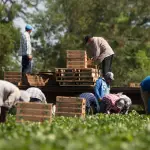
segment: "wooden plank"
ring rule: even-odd
[[[28,103],[20,102],[17,104],[17,108],[28,108],[41,109],[47,109],[51,110],[52,108],[52,104],[46,104],[38,103],[30,102]]]
[[[85,80],[86,79],[80,80],[75,80],[71,79],[73,80],[56,80],[57,82],[70,83],[74,82],[79,83],[83,83],[96,82],[97,79]]]
[[[56,112],[56,116],[60,116],[71,117],[85,117],[85,114],[81,113],[75,113],[61,112]]]
[[[55,72],[64,71],[68,70],[67,71],[71,70],[74,71],[87,72],[92,72],[98,70],[94,68],[82,68],[84,69],[78,68],[75,69],[71,68],[55,68]]]
[[[76,97],[69,97],[61,96],[57,96],[56,98],[56,102],[67,102],[71,103],[82,102],[82,103],[86,101],[84,98]]]
[[[130,83],[129,86],[132,87],[140,87],[140,83]]]
[[[52,118],[47,116],[36,116],[26,115],[20,114],[22,115],[16,115],[16,122],[30,121],[39,122],[43,122],[47,120],[47,121],[51,122]]]
[[[62,86],[74,86],[72,87],[77,86],[79,86],[84,87],[82,86],[87,86],[90,87],[88,86],[92,87],[95,86],[95,83],[81,83],[83,84],[79,83],[80,84],[74,83],[66,83],[60,82],[59,85]]]
[[[65,107],[78,108],[82,107],[84,104],[82,102],[70,103],[61,102],[57,102],[56,104],[56,108],[59,107],[57,108],[61,107]]]
[[[68,112],[73,113],[83,113],[85,110],[85,108],[77,108],[63,107],[56,107],[56,112],[66,112],[70,113]]]
[[[22,73],[20,72],[16,72],[6,71],[5,73],[4,71],[4,76],[7,75],[22,75]]]
[[[67,65],[69,66],[70,65],[74,65],[74,66],[78,65],[82,65],[86,66],[87,64],[87,62],[85,61],[67,61]]]
[[[49,110],[45,109],[37,109],[29,108],[31,109],[25,108],[17,108],[17,114],[21,115],[24,114],[29,115],[36,116],[40,115],[38,116],[52,116],[52,111],[50,108]]]
[[[75,54],[79,53],[83,53],[86,54],[86,51],[84,50],[66,50],[66,52],[67,54],[72,53],[70,54],[74,53],[72,54],[76,53]]]
[[[74,59],[79,59],[79,60],[83,59],[87,60],[87,55],[83,54],[67,54],[67,60]]]

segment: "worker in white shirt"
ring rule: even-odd
[[[0,81],[0,123],[4,123],[6,120],[6,115],[9,109],[16,105],[18,101],[19,103],[20,99],[22,101],[26,101],[24,97],[20,98],[21,97],[21,93],[18,87],[11,83],[7,81],[1,80]]]
[[[24,74],[31,74],[32,70],[31,64],[32,58],[32,50],[30,38],[30,34],[32,31],[32,26],[28,24],[27,24],[25,28],[25,31],[22,35],[20,41],[20,42],[19,56],[22,56],[22,78],[25,78],[24,76],[26,75]]]
[[[30,102],[36,102],[45,103],[46,104],[47,103],[46,98],[43,92],[38,88],[34,87],[31,87],[26,90],[30,96]]]

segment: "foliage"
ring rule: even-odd
[[[26,150],[45,150],[50,149],[54,150],[58,149],[65,150],[69,149],[76,150],[81,150],[85,149],[88,150],[93,149],[98,150],[102,148],[104,150],[134,150],[132,149],[141,150],[149,150],[149,144],[150,140],[149,136],[150,128],[150,117],[145,115],[140,115],[135,112],[133,112],[128,115],[112,115],[98,114],[93,116],[89,116],[84,119],[77,118],[59,117],[54,118],[51,124],[44,122],[43,124],[37,123],[15,123],[15,117],[9,115],[7,123],[0,125],[0,149],[7,150],[13,150],[17,149]]]
[[[39,12],[33,16],[33,22],[37,27],[38,25],[37,32],[39,34],[35,34],[35,37],[38,38],[46,39],[46,44],[41,44],[39,49],[44,49],[43,56],[40,52],[41,57],[45,58],[51,66],[43,63],[44,69],[54,68],[54,66],[59,67],[65,67],[65,50],[71,50],[80,49],[84,50],[88,48],[83,44],[83,37],[88,34],[96,36],[103,36],[109,43],[114,50],[116,55],[115,55],[113,63],[113,72],[115,73],[116,79],[114,85],[126,85],[133,80],[140,82],[143,78],[149,74],[146,65],[142,64],[146,64],[150,55],[149,50],[150,27],[149,26],[149,13],[150,9],[148,6],[150,3],[148,0],[139,0],[138,2],[135,0],[130,1],[122,0],[120,1],[116,0],[112,1],[106,0],[77,0],[79,1],[73,0],[69,1],[63,0],[51,1],[53,0],[47,0],[45,4],[46,8],[43,13]],[[146,54],[146,59],[143,59],[143,55],[138,51],[142,51]],[[56,42],[51,45],[50,43],[55,39]],[[144,73],[140,76],[136,75],[142,72]],[[144,62],[139,64],[140,59]],[[52,57],[53,55],[54,52],[54,57]]]

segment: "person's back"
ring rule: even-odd
[[[89,115],[90,111],[90,107],[91,108],[95,109],[93,110],[95,114],[96,113],[100,111],[100,107],[98,102],[94,94],[92,93],[86,92],[81,94],[80,93],[79,97],[82,98],[86,99],[86,111]]]
[[[98,101],[99,100],[100,101],[103,97],[104,96],[110,93],[110,85],[108,85],[105,80],[106,79],[99,77],[101,78],[97,78],[99,79],[97,80],[94,88],[95,94],[95,95]]]
[[[31,100],[30,99],[31,103],[33,101],[37,102],[35,101],[39,102],[38,101],[43,103],[47,103],[46,100],[46,98],[44,94],[40,89],[35,87],[30,87],[32,88],[28,88],[26,91],[29,93]]]
[[[150,76],[147,76],[140,84],[141,87],[143,91],[150,91]]]
[[[19,88],[13,84],[7,81],[1,80],[0,81],[0,106],[2,106],[11,107],[15,101],[18,101],[20,96]]]
[[[94,44],[97,48],[97,54],[96,54],[98,58],[99,56],[98,60],[99,58],[101,61],[102,62],[104,58],[114,54],[114,52],[106,40],[102,37],[93,37],[93,40]]]

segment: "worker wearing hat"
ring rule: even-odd
[[[32,50],[30,38],[30,34],[32,31],[32,26],[28,24],[25,26],[25,32],[22,34],[20,42],[19,56],[22,56],[22,76],[24,79],[25,74],[30,74],[32,71],[31,65],[32,55]]]
[[[89,36],[85,36],[84,41],[85,41],[85,45],[86,43],[90,49],[92,54],[92,58],[91,59],[98,62],[99,69],[100,71],[101,62],[102,64],[102,74],[103,78],[105,76],[107,72],[111,72],[112,71],[111,68],[114,52],[106,40],[102,37],[95,37],[88,35]]]
[[[105,96],[104,96],[102,100],[102,102],[104,106],[100,111],[100,112],[109,114],[114,113],[128,114],[129,109],[132,103],[130,98],[128,96],[121,94],[122,95],[118,94],[109,94]]]
[[[96,82],[94,89],[95,95],[98,101],[101,101],[104,96],[110,93],[110,85],[112,81],[113,79],[114,81],[114,74],[111,72],[107,72],[105,76],[104,75],[104,79],[103,77],[99,77],[97,81]]]

